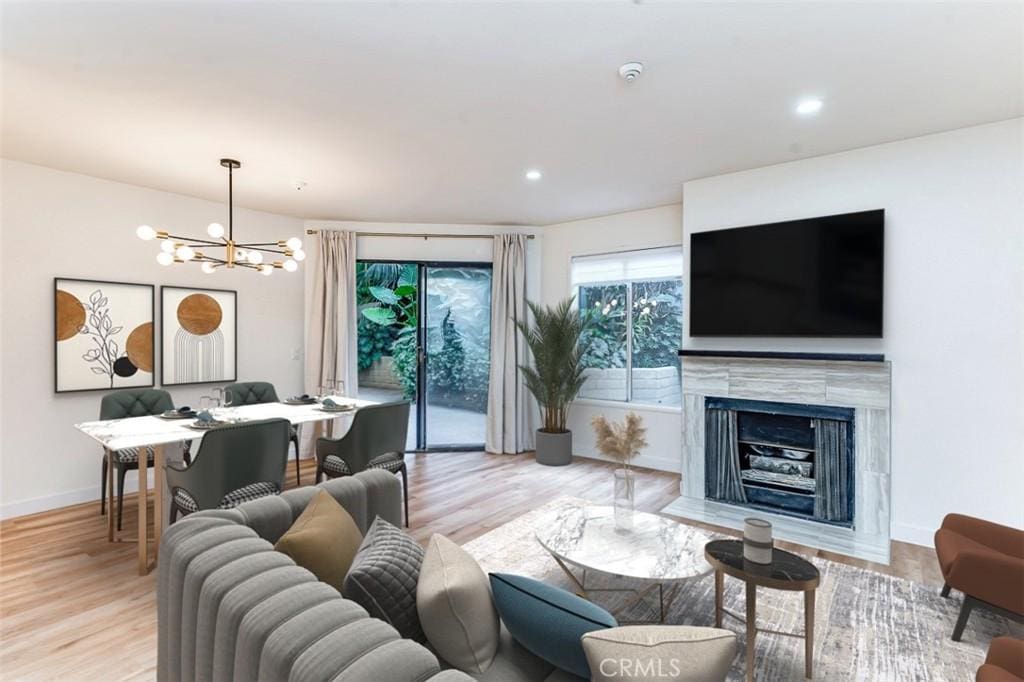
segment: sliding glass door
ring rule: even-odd
[[[357,301],[359,308],[359,396],[380,401],[406,399],[413,402],[406,446],[411,450],[480,449],[484,442],[489,364],[491,266],[487,264],[361,261],[357,265]]]
[[[430,265],[425,268],[425,362],[424,399],[426,448],[484,444],[489,368],[491,267],[452,265]]]

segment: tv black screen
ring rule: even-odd
[[[794,336],[817,337],[882,337],[884,209],[697,233],[690,239],[690,336]]]

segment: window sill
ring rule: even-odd
[[[633,410],[645,412],[656,412],[674,414],[682,414],[682,406],[673,405],[653,404],[634,402],[616,401],[604,400],[589,398],[577,398],[573,403],[574,405],[604,407],[625,410]]]

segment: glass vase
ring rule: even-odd
[[[614,470],[614,511],[617,525],[628,526],[631,522],[635,504],[635,479],[631,470],[627,468],[620,468]]]

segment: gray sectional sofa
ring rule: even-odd
[[[402,489],[395,475],[379,470],[372,470],[249,502],[234,509],[198,512],[174,524],[165,532],[161,542],[158,583],[158,678],[161,682],[224,680],[396,682],[412,681],[451,682],[477,679],[486,682],[564,682],[577,680],[525,651],[503,630],[498,656],[486,672],[475,677],[445,667],[430,650],[414,642],[401,639],[396,631],[303,569],[272,547],[304,509],[318,487],[326,489],[348,511],[364,533],[377,515],[401,527]]]

